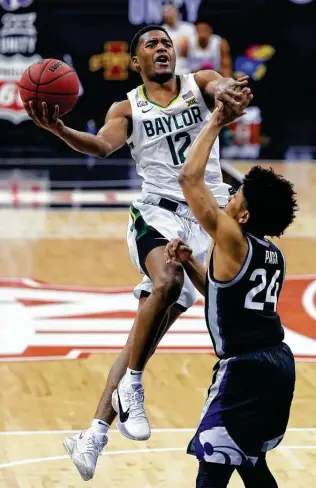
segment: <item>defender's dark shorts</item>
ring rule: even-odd
[[[200,424],[194,437],[188,447],[188,453],[196,455],[199,460],[221,464],[242,465],[255,465],[260,454],[276,447],[281,441],[286,431],[295,384],[295,367],[293,355],[287,344],[283,343],[278,346],[269,350],[251,353],[218,361],[214,368],[212,385],[209,390],[209,395],[202,412]]]

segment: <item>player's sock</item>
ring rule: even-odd
[[[107,434],[110,426],[105,421],[98,419],[93,419],[90,428],[94,433],[99,434]]]
[[[142,383],[142,376],[143,372],[141,371],[137,371],[129,368],[128,367],[124,378],[124,382],[131,383]]]

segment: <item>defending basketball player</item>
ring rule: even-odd
[[[167,263],[182,263],[188,275],[198,290],[206,297],[206,321],[219,362],[215,365],[213,379],[196,434],[189,445],[188,452],[196,455],[199,461],[199,471],[196,484],[196,488],[226,488],[234,469],[238,470],[247,488],[277,488],[277,484],[266,463],[266,452],[280,444],[286,431],[295,384],[295,368],[293,355],[289,347],[283,342],[284,332],[277,310],[277,305],[285,275],[285,259],[278,247],[264,236],[280,237],[293,221],[297,207],[293,185],[282,177],[259,166],[253,167],[245,177],[239,192],[231,196],[225,210],[221,209],[204,181],[208,158],[219,132],[223,125],[232,119],[221,106],[213,112],[212,117],[193,144],[180,174],[179,180],[185,197],[197,220],[214,241],[214,245],[208,270],[193,257],[190,247],[181,239],[175,239],[166,246],[165,254]]]
[[[141,197],[131,206],[128,230],[128,242],[131,259],[135,265],[144,275],[143,281],[135,288],[135,295],[139,300],[138,313],[126,346],[119,356],[109,375],[106,387],[90,428],[79,434],[65,440],[64,444],[83,478],[87,480],[93,477],[98,456],[107,442],[107,430],[118,412],[118,427],[123,434],[131,439],[146,440],[150,435],[150,428],[144,408],[144,392],[142,384],[142,373],[147,361],[165,332],[181,313],[192,305],[196,299],[195,288],[178,263],[167,266],[164,259],[164,249],[169,240],[177,236],[186,239],[195,250],[195,259],[204,264],[210,245],[210,238],[197,221],[187,204],[178,181],[179,172],[184,161],[189,147],[211,116],[210,108],[220,101],[231,108],[237,117],[252,100],[246,77],[236,80],[223,78],[213,71],[206,71],[175,77],[175,52],[170,37],[162,27],[149,26],[137,33],[131,44],[132,62],[142,78],[144,84],[131,91],[126,100],[114,104],[106,115],[105,124],[96,136],[78,131],[65,126],[58,116],[58,106],[51,117],[44,102],[42,116],[31,103],[25,108],[37,125],[52,132],[77,151],[103,158],[108,156],[127,142],[135,160],[137,170],[143,181]],[[213,190],[219,205],[225,206],[228,196],[227,185],[223,184],[219,160],[219,146],[217,140],[209,157],[205,178],[208,188]]]

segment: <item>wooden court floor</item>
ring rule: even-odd
[[[63,450],[62,441],[66,432],[87,427],[93,415],[109,369],[115,358],[114,354],[95,354],[86,359],[52,361],[0,362],[0,488],[78,488],[82,486],[121,488],[194,488],[197,464],[194,458],[187,456],[184,449],[194,432],[211,378],[211,372],[215,359],[207,354],[180,354],[158,354],[149,362],[145,377],[147,411],[154,431],[151,440],[139,444],[124,438],[114,429],[104,456],[100,458],[95,478],[87,484],[83,482]],[[125,237],[127,210],[115,212],[85,211],[2,210],[0,214],[0,277],[15,277],[32,278],[57,285],[110,286],[134,285],[140,277],[129,260]],[[280,488],[316,488],[316,363],[298,362],[297,367],[297,386],[287,435],[281,447],[269,454],[270,465],[276,476]],[[304,163],[276,167],[296,184],[301,209],[298,220],[280,242],[288,263],[288,274],[316,274],[316,165]],[[235,488],[243,486],[236,475],[228,486]],[[242,172],[246,171],[248,165],[238,165]]]

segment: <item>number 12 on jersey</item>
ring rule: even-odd
[[[174,137],[174,141],[172,136],[168,136],[166,137],[171,154],[174,165],[180,165],[184,164],[186,158],[184,154],[187,148],[190,146],[191,142],[191,138],[189,133],[185,132],[179,132],[181,133],[177,133]],[[178,143],[180,141],[183,140],[183,142],[177,152],[175,147],[174,142]]]

